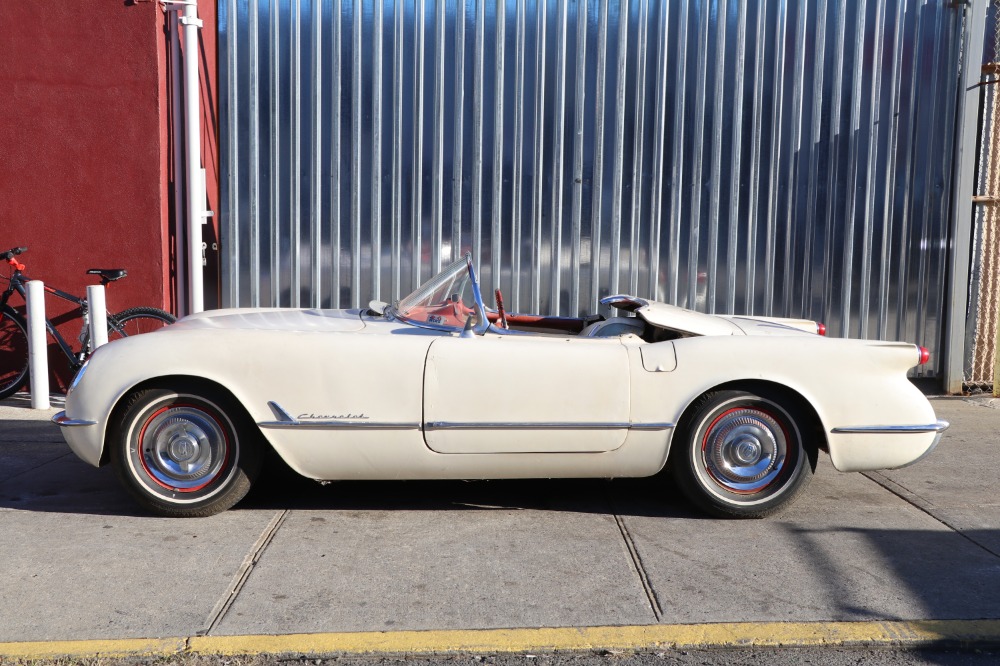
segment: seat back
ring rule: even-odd
[[[636,317],[612,317],[607,319],[593,323],[585,327],[579,335],[583,337],[612,337],[630,334],[641,335],[645,329],[645,321]]]

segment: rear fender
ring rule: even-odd
[[[706,392],[737,384],[749,386],[756,382],[782,387],[795,393],[811,406],[822,429],[835,465],[844,462],[837,450],[837,438],[831,436],[832,429],[855,426],[922,425],[936,423],[933,407],[907,377],[905,372],[919,362],[919,349],[913,344],[840,339],[803,335],[786,337],[770,336],[737,336],[684,338],[666,343],[674,346],[677,358],[676,368],[668,372],[645,372],[637,377],[636,395],[656,395],[658,399],[633,405],[633,419],[663,420],[678,423],[691,403]]]

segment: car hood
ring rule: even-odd
[[[248,309],[235,309],[213,310],[187,316],[163,330],[262,330],[300,332],[313,331],[346,332],[359,331],[365,327],[360,310],[292,309],[282,308]]]

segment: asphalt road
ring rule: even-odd
[[[360,662],[355,658],[335,659],[322,662],[325,666],[350,665],[362,663],[366,666],[710,666],[800,666],[804,664],[821,664],[825,666],[932,666],[993,666],[1000,661],[1000,652],[986,651],[870,649],[829,648],[659,650],[637,653],[605,652],[565,655],[539,654],[478,657],[463,656],[416,659],[401,657],[370,659]]]
[[[211,655],[195,655],[175,657],[156,661],[159,666],[269,666],[273,664],[311,666],[799,666],[805,664],[820,664],[826,666],[993,666],[1000,661],[1000,651],[986,650],[915,649],[911,650],[884,648],[850,649],[835,647],[820,648],[658,650],[638,652],[597,652],[562,654],[547,653],[507,655],[444,655],[418,658],[402,655],[368,657],[351,656],[320,659],[291,655],[258,655],[234,658]],[[76,661],[80,666],[130,666],[149,663],[148,659],[129,657],[116,659],[95,658]],[[31,661],[31,666],[63,666],[65,660]]]
[[[935,399],[937,414],[953,423],[935,454],[911,468],[867,475],[837,473],[823,457],[815,479],[797,505],[763,522],[707,519],[688,506],[661,478],[616,481],[408,482],[339,483],[324,487],[274,469],[239,508],[205,520],[172,520],[144,516],[121,490],[109,469],[92,469],[69,453],[47,413],[33,412],[22,399],[0,402],[0,559],[6,572],[0,588],[0,659],[76,655],[211,653],[410,653],[410,660],[445,650],[521,664],[503,652],[550,654],[553,649],[574,651],[564,658],[678,664],[707,645],[760,646],[752,652],[711,652],[709,663],[779,663],[759,656],[770,645],[803,645],[827,663],[831,645],[874,645],[869,664],[906,645],[983,646],[1000,636],[1000,414],[987,400]],[[933,653],[925,663],[981,663],[975,653]]]
[[[607,653],[564,655],[526,655],[507,656],[439,658],[426,660],[416,660],[405,658],[366,660],[365,664],[372,666],[627,666],[798,666],[805,664],[821,664],[825,666],[931,666],[994,666],[1000,659],[1000,652],[990,651],[868,649],[829,648],[736,649],[651,651],[639,653]],[[332,660],[323,663],[329,666],[340,664],[358,664],[353,660]]]

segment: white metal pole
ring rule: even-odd
[[[179,7],[168,7],[170,34],[170,59],[171,77],[173,152],[174,206],[176,222],[176,281],[177,307],[179,315],[189,314],[187,303],[187,254],[185,214],[186,210],[184,175],[185,171],[184,152],[184,114],[182,82],[183,78],[180,45],[181,40]]]
[[[101,285],[88,285],[87,292],[91,348],[91,352],[108,342],[108,331],[105,287]]]
[[[27,320],[28,328],[29,368],[31,395],[31,408],[36,409],[50,409],[49,392],[49,382],[45,316],[44,285],[42,281],[32,280],[26,283]]]
[[[190,2],[184,6],[184,14],[180,21],[183,27],[184,47],[183,59],[184,69],[184,85],[186,174],[188,267],[189,271],[188,290],[188,306],[191,313],[201,312],[204,308],[203,303],[202,225],[205,221],[204,208],[204,196],[199,196],[199,177],[201,149],[200,140],[198,31],[203,24],[197,16],[196,2]]]

